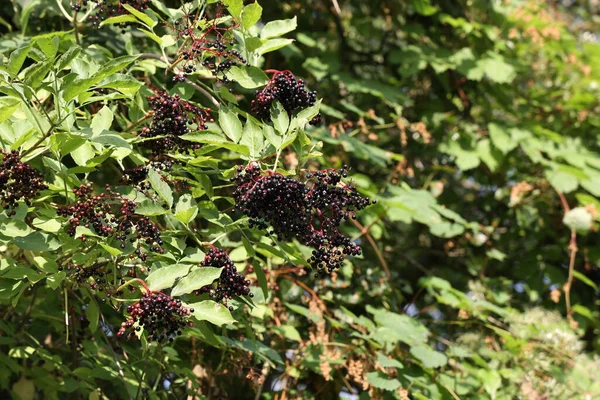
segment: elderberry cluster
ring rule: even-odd
[[[278,71],[273,76],[265,88],[255,93],[255,98],[251,103],[251,113],[256,116],[265,120],[269,119],[271,106],[274,100],[278,100],[290,116],[295,112],[309,107],[315,104],[317,97],[316,91],[308,91],[303,80],[295,77],[291,71]],[[313,125],[317,125],[321,123],[321,115],[319,114],[309,122]]]
[[[217,301],[222,301],[224,305],[227,305],[227,300],[231,299],[235,296],[246,296],[253,297],[253,293],[249,290],[250,281],[246,280],[244,276],[237,272],[237,269],[224,250],[217,248],[210,248],[200,266],[209,266],[217,268],[223,268],[220,277],[213,284],[204,286],[195,292],[196,295],[206,293]],[[230,306],[230,310],[234,309]]]
[[[71,263],[69,263],[64,266],[59,266],[57,271],[65,271],[70,280],[80,285],[88,284],[91,289],[101,292],[106,292],[106,297],[109,298],[111,297],[110,289],[113,285],[105,278],[111,276],[112,271],[106,268],[106,264],[96,264],[86,267],[85,267]],[[115,278],[122,284],[124,283],[123,276],[119,273]],[[122,292],[116,294],[122,294]]]
[[[81,11],[85,12],[92,2],[95,6],[95,13],[89,17],[89,19],[94,27],[98,27],[103,21],[109,18],[128,14],[128,12],[122,5],[128,5],[139,11],[143,11],[150,7],[151,0],[76,0],[71,3],[71,9],[77,12]],[[119,24],[121,29],[125,28],[128,24],[123,23]]]
[[[98,235],[104,237],[113,237],[121,242],[120,246],[124,249],[128,239],[131,243],[138,242],[138,247],[134,252],[144,261],[148,256],[140,248],[143,241],[150,247],[150,251],[162,253],[164,250],[160,247],[162,243],[160,231],[148,217],[139,215],[135,213],[136,202],[122,197],[107,185],[105,193],[96,194],[92,193],[92,185],[90,183],[73,190],[77,198],[76,203],[63,208],[58,211],[59,215],[70,218],[66,231],[70,236],[74,236],[79,225],[93,230]],[[82,241],[87,240],[83,236]]]
[[[13,150],[9,152],[0,151],[0,156],[3,156],[0,166],[0,200],[3,204],[4,208],[8,210],[17,206],[18,201],[22,200],[28,205],[30,205],[31,200],[38,195],[40,190],[46,189],[47,185],[43,183],[41,175],[37,170],[26,163],[22,162],[18,151]],[[14,210],[8,213],[14,215]]]
[[[185,81],[185,74],[191,74],[196,71],[196,63],[200,63],[202,67],[207,69],[219,80],[223,82],[229,82],[225,74],[232,66],[239,65],[250,65],[240,51],[233,48],[236,43],[231,33],[235,25],[223,26],[219,26],[214,22],[202,31],[197,30],[198,23],[193,20],[176,20],[174,23],[174,29],[179,39],[185,40],[185,43],[190,43],[181,51],[180,56],[184,61],[183,72],[174,77],[174,81]]]
[[[189,316],[195,310],[183,306],[181,301],[163,293],[152,293],[144,293],[141,299],[136,303],[127,307],[127,311],[130,316],[126,321],[122,323],[117,335],[119,337],[127,335],[128,338],[133,337],[136,331],[139,332],[143,328],[148,334],[148,340],[152,341],[163,342],[167,340],[173,341],[174,337],[182,334],[181,330],[187,326]],[[126,330],[130,330],[129,334]]]
[[[167,171],[171,169],[175,163],[174,161],[170,160],[163,160],[161,161],[154,161],[144,165],[124,170],[123,174],[123,178],[122,182],[125,184],[135,185],[138,190],[143,191],[147,191],[150,187],[149,183],[143,181],[147,179],[150,168],[159,171]]]
[[[290,177],[269,171],[267,174],[261,174],[260,168],[254,163],[244,169],[240,167],[236,176],[237,187],[233,194],[237,208],[246,214],[250,219],[250,225],[264,230],[270,226],[274,235],[280,240],[295,238],[305,245],[313,247],[312,257],[307,261],[320,273],[331,272],[340,268],[346,256],[360,254],[362,249],[339,231],[340,224],[345,220],[355,217],[356,212],[375,202],[360,196],[355,187],[342,183],[341,178],[347,176],[347,167],[318,171],[305,175],[308,180],[305,184]]]
[[[204,109],[193,105],[186,101],[182,100],[178,94],[172,96],[162,90],[157,90],[155,95],[147,98],[152,110],[152,120],[150,126],[142,129],[140,136],[144,138],[158,138],[151,140],[144,141],[144,146],[152,150],[153,154],[162,154],[180,149],[186,148],[197,149],[199,145],[181,139],[181,136],[191,132],[194,125],[196,130],[208,130],[206,123],[215,121],[209,116],[210,108]]]

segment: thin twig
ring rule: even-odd
[[[576,256],[578,250],[577,243],[577,235],[575,230],[571,229],[569,245],[568,248],[570,253],[569,262],[568,273],[568,277],[566,282],[563,286],[563,290],[565,294],[565,299],[567,315],[568,319],[571,324],[574,322],[572,316],[571,300],[570,296],[573,279]],[[559,196],[565,215],[570,211],[570,207],[563,193],[557,192]]]

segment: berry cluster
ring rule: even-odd
[[[227,305],[227,300],[231,299],[235,296],[245,296],[254,297],[249,289],[250,281],[246,280],[244,276],[238,273],[235,266],[224,250],[216,248],[211,248],[206,255],[200,266],[209,266],[217,268],[223,268],[220,277],[211,285],[204,286],[195,292],[196,295],[206,293],[217,301],[222,301],[224,305]]]
[[[162,243],[160,231],[148,217],[139,215],[135,213],[136,202],[122,197],[107,185],[105,193],[96,194],[92,193],[92,185],[90,183],[73,190],[77,198],[75,203],[59,210],[59,215],[70,218],[66,231],[70,236],[74,236],[79,225],[94,230],[97,235],[104,237],[114,237],[121,242],[121,248],[125,249],[127,240],[133,243],[138,241],[138,247],[134,252],[144,261],[148,255],[140,249],[142,241],[150,246],[150,251],[162,253],[164,250],[160,247]],[[87,240],[83,236],[82,241]]]
[[[150,168],[159,171],[168,171],[174,166],[175,162],[171,160],[163,160],[161,161],[157,161],[149,162],[148,164],[124,170],[122,182],[124,184],[134,185],[139,191],[146,191],[151,187],[148,183],[143,181],[147,179]]]
[[[269,172],[262,175],[260,169],[255,163],[245,168],[240,167],[236,177],[237,187],[233,195],[236,202],[236,207],[250,217],[250,225],[263,229],[270,227],[279,240],[295,238],[305,245],[314,247],[309,263],[320,273],[331,272],[341,267],[344,257],[350,255],[360,255],[361,248],[339,231],[340,224],[345,220],[355,217],[356,212],[375,202],[360,196],[355,187],[341,183],[341,178],[347,176],[347,167],[338,170],[332,169],[313,172],[305,175],[308,181],[304,183],[278,173]]]
[[[37,196],[40,190],[46,189],[47,185],[43,183],[41,175],[38,171],[26,163],[22,162],[18,151],[13,151],[8,152],[0,151],[0,154],[3,158],[0,164],[0,200],[3,204],[4,208],[8,210],[17,206],[18,201],[23,200],[29,206],[31,199]],[[14,210],[8,213],[14,215]]]
[[[81,11],[86,12],[88,6],[95,5],[95,13],[89,17],[89,19],[94,27],[98,27],[103,21],[109,18],[128,14],[128,11],[122,6],[128,5],[139,11],[143,11],[150,7],[151,0],[74,0],[76,1],[71,3],[71,9],[77,12]],[[128,25],[124,23],[121,23],[119,28],[123,29]]]
[[[278,100],[290,116],[295,112],[309,107],[315,104],[317,98],[316,91],[307,91],[303,80],[295,77],[291,71],[276,71],[265,88],[255,93],[255,98],[251,103],[251,113],[256,116],[265,120],[269,119],[271,106],[274,100]],[[313,125],[317,125],[321,123],[321,115],[319,114],[309,122]]]
[[[111,277],[112,271],[108,269],[106,263],[95,264],[87,267],[80,266],[72,263],[69,263],[64,266],[59,266],[57,271],[65,271],[70,280],[80,285],[88,284],[91,289],[100,292],[105,292],[107,299],[111,297],[110,291],[113,286],[110,281],[107,281],[106,277]],[[124,283],[123,276],[119,273],[116,277],[118,281],[122,284]],[[115,294],[122,294],[122,291]]]
[[[200,145],[183,140],[180,137],[192,131],[193,124],[196,130],[208,130],[206,123],[215,121],[209,116],[210,108],[203,109],[181,99],[178,94],[171,96],[166,92],[157,89],[156,94],[148,98],[152,111],[152,120],[150,126],[142,129],[140,136],[144,138],[151,138],[154,140],[148,140],[143,143],[147,148],[151,149],[154,154],[162,154],[172,151],[184,148],[197,149]]]
[[[195,311],[182,305],[181,301],[163,293],[159,292],[151,292],[149,293],[144,293],[141,299],[136,303],[127,307],[127,311],[130,316],[126,321],[122,323],[117,335],[119,337],[125,336],[132,337],[143,328],[148,334],[148,340],[152,341],[163,342],[167,340],[173,341],[174,337],[182,334],[181,330],[187,326],[189,315]],[[130,330],[129,334],[126,330]]]
[[[210,71],[212,75],[222,82],[227,82],[226,72],[234,65],[250,65],[238,50],[234,49],[236,43],[233,39],[232,29],[237,25],[220,26],[217,22],[219,12],[216,18],[208,23],[203,19],[199,24],[193,17],[175,21],[173,28],[179,40],[183,40],[185,45],[179,55],[183,62],[183,72],[175,76],[174,81],[185,81],[185,74],[191,74],[197,70],[196,63],[200,63],[201,66]],[[198,26],[203,26],[201,31]]]

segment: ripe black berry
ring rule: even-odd
[[[354,187],[341,182],[341,178],[347,176],[347,167],[338,170],[332,169],[313,172],[307,175],[308,182],[304,183],[278,173],[268,172],[262,175],[258,165],[252,164],[236,176],[237,187],[233,194],[237,208],[250,217],[250,225],[262,229],[270,227],[279,240],[295,238],[305,245],[314,247],[309,263],[319,272],[331,272],[341,267],[345,257],[349,255],[360,255],[361,248],[338,230],[342,221],[355,217],[356,212],[371,204],[370,200],[361,196]]]
[[[194,130],[208,130],[206,123],[215,121],[209,116],[210,108],[203,109],[181,99],[178,93],[172,96],[165,92],[157,89],[155,95],[148,98],[152,111],[152,121],[149,127],[143,128],[140,136],[144,138],[158,138],[156,139],[144,141],[143,145],[151,150],[156,155],[187,148],[196,149],[200,145],[180,139],[180,137]]]
[[[47,185],[43,183],[41,175],[38,171],[26,163],[22,162],[18,151],[13,150],[9,152],[0,151],[0,156],[2,156],[2,161],[0,164],[0,200],[4,208],[8,210],[17,206],[18,202],[22,200],[28,205],[30,205],[31,200],[38,195],[40,190],[47,189]],[[9,214],[14,214],[14,211],[10,211]]]
[[[142,326],[148,335],[148,340],[152,341],[163,342],[167,340],[173,341],[176,336],[181,335],[181,329],[185,328],[188,324],[188,319],[193,310],[182,305],[181,301],[163,293],[159,292],[153,292],[149,293],[144,293],[141,299],[136,303],[127,307],[127,311],[130,316],[122,325],[116,335],[120,337],[127,335],[127,337],[133,337],[136,331],[140,331]]]
[[[139,249],[143,243],[149,246],[150,250],[161,253],[163,252],[160,232],[154,223],[146,216],[135,214],[136,203],[115,192],[107,185],[105,193],[93,194],[91,183],[72,190],[77,198],[77,202],[58,210],[59,215],[70,218],[66,231],[70,236],[74,236],[79,225],[93,230],[98,235],[104,237],[113,237],[120,241],[121,248],[125,248],[128,239],[137,240]],[[140,251],[135,252],[143,261],[147,258],[147,254]],[[84,236],[81,241],[86,241]]]
[[[150,7],[151,0],[76,0],[71,2],[71,9],[77,12],[82,11],[86,11],[87,7],[94,3],[95,5],[94,14],[89,16],[89,19],[94,27],[98,27],[103,21],[109,18],[128,14],[129,12],[122,5],[128,5],[139,11],[143,11]],[[128,24],[122,23],[118,25],[122,29],[126,28]]]
[[[273,100],[278,100],[290,116],[295,112],[309,107],[315,104],[317,98],[316,91],[307,91],[303,79],[296,79],[292,72],[288,71],[277,71],[264,89],[255,92],[256,97],[251,103],[251,113],[256,116],[265,120],[269,120],[271,107]],[[315,126],[321,123],[321,115],[319,114],[309,122]]]
[[[207,293],[217,301],[222,301],[224,305],[227,305],[227,300],[231,299],[235,296],[253,296],[249,289],[250,281],[246,280],[244,276],[238,273],[236,267],[226,253],[222,249],[216,248],[211,248],[207,253],[203,261],[199,266],[209,266],[217,268],[223,268],[220,277],[213,284],[205,286],[194,292],[198,295],[203,293]]]

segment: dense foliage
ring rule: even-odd
[[[598,37],[599,2],[514,0],[309,1],[177,0],[13,0],[0,3],[0,250],[0,396],[15,399],[331,399],[339,397],[369,399],[591,399],[599,397],[600,251],[597,228],[600,217],[600,41]]]

